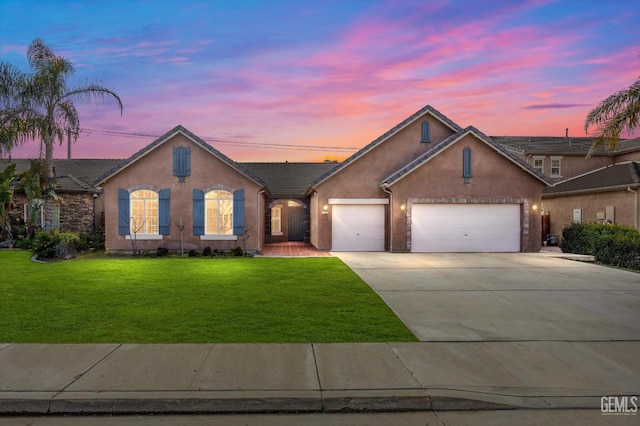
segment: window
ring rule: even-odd
[[[426,143],[430,142],[430,134],[429,123],[428,121],[424,121],[420,124],[422,124],[421,129],[421,142]]]
[[[551,177],[561,177],[561,161],[562,157],[551,157]]]
[[[464,182],[465,184],[470,183],[470,180],[472,176],[471,157],[471,150],[469,147],[465,147],[463,151],[463,174]]]
[[[125,236],[136,234],[136,238],[140,238],[140,234],[150,236],[146,239],[161,239],[163,235],[170,235],[170,192],[169,188],[158,191],[147,189],[140,189],[129,193],[128,189],[118,188],[118,234]]]
[[[131,234],[148,234],[150,235],[159,234],[159,198],[157,192],[150,190],[138,190],[130,193],[130,221],[129,228]]]
[[[233,235],[233,196],[230,192],[222,190],[216,190],[205,193],[205,234],[214,235]]]
[[[244,218],[244,189],[238,189],[233,192],[217,188],[207,192],[206,195],[201,189],[193,188],[193,234],[200,237],[203,240],[236,240],[238,235],[244,235],[245,231]]]
[[[52,216],[51,218],[52,222],[51,229],[60,229],[60,204],[52,204]],[[42,228],[46,227],[45,226],[45,220],[44,205],[39,207],[39,211],[37,214],[37,218],[35,218],[36,225]],[[24,214],[23,219],[25,223],[29,222],[29,204],[25,203],[24,206]]]
[[[272,207],[271,212],[271,235],[282,235],[281,218],[281,213],[282,209],[280,205]]]
[[[582,209],[578,208],[577,209],[573,209],[573,222],[576,223],[581,223],[582,221]]]
[[[544,157],[534,157],[533,160],[533,168],[542,174],[544,174]]]

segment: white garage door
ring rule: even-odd
[[[332,205],[332,251],[384,251],[384,233],[385,221],[384,217],[385,209],[384,205]]]
[[[411,252],[520,252],[520,204],[413,204],[411,214]]]

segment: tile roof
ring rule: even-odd
[[[512,151],[523,154],[537,154],[578,155],[587,155],[593,143],[593,138],[589,137],[551,137],[529,136],[491,136],[491,139],[505,146]],[[620,140],[615,151],[611,152],[602,146],[598,147],[592,155],[604,155],[611,156],[640,150],[640,138],[634,139]]]
[[[523,160],[512,153],[505,147],[472,126],[468,126],[467,128],[463,129],[443,140],[396,172],[380,182],[381,186],[386,187],[392,185],[414,171],[419,167],[460,139],[466,135],[471,133],[492,147],[501,154],[541,181],[548,185],[551,185],[551,181]]]
[[[583,193],[612,191],[617,190],[624,190],[627,188],[640,187],[640,162],[632,161],[628,161],[608,166],[561,182],[543,190],[542,198]]]
[[[95,186],[96,179],[121,161],[117,159],[54,159],[54,170],[56,177],[57,191],[62,193],[65,192],[77,192],[98,193],[99,191]],[[16,163],[16,173],[21,173],[29,170],[30,166],[30,159],[0,159],[0,169],[3,170],[11,163]]]
[[[311,186],[315,186],[332,176],[340,170],[349,165],[402,129],[417,119],[428,113],[437,119],[455,132],[459,132],[463,129],[430,105],[427,105],[416,112],[380,136],[360,150],[355,153],[344,161],[340,163],[327,172],[315,179],[311,184]]]
[[[245,168],[260,178],[265,182],[272,197],[302,197],[306,195],[312,181],[335,167],[336,163],[239,163]]]

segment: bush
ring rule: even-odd
[[[156,252],[156,256],[159,257],[167,256],[169,254],[169,250],[167,248],[163,247],[158,247]]]
[[[87,233],[83,233],[79,235],[79,239],[76,243],[76,249],[79,251],[87,251],[91,249],[96,250],[105,250],[105,237],[104,230],[99,230],[93,232]]]
[[[583,224],[575,223],[563,228],[561,248],[564,252],[593,255],[597,261],[608,265],[640,270],[640,232],[633,227],[617,225]]]
[[[232,252],[233,256],[240,257],[244,255],[244,253],[243,249],[239,246],[235,247],[236,248],[231,249],[231,254]]]
[[[32,247],[34,251],[39,257],[48,258],[53,258],[58,257],[60,245],[70,243],[77,244],[79,240],[78,234],[67,232],[60,232],[58,229],[47,232],[43,231],[39,231],[33,239]]]
[[[203,256],[207,257],[212,255],[212,251],[210,247],[209,248],[208,246],[203,249]]]

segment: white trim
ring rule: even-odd
[[[199,240],[205,240],[209,241],[210,240],[217,240],[224,241],[222,240],[231,241],[236,241],[238,236],[234,235],[201,235]]]
[[[125,238],[127,240],[161,240],[163,239],[163,235],[155,234],[136,234],[135,237],[131,235],[126,235]]]
[[[328,203],[330,205],[344,204],[349,205],[370,205],[389,204],[389,198],[329,198]]]

